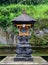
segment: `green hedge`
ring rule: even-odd
[[[32,5],[28,6],[29,5],[24,5],[16,4],[18,5],[14,4],[13,4],[6,6],[7,5],[0,6],[0,27],[1,25],[4,29],[5,28],[12,25],[12,24],[11,20],[15,18],[13,17],[15,17],[19,16],[22,12],[23,9],[25,9],[27,14],[32,17],[36,19],[37,21],[35,24],[35,28],[39,28],[37,27],[41,28],[45,28],[43,27],[48,28],[48,22],[47,24],[48,20],[48,5],[44,4],[45,5],[35,5],[37,6]]]
[[[48,3],[48,0],[0,0],[0,4],[13,4],[11,3],[17,4],[18,3],[30,5],[31,4],[37,5],[35,4],[41,4]]]

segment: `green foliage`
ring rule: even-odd
[[[30,41],[31,45],[36,45],[41,46],[39,45],[43,46],[41,45],[45,46],[43,45],[48,45],[48,39],[47,41],[48,36],[47,38],[43,37],[38,37],[32,34]]]
[[[3,5],[5,6],[0,6],[0,26],[4,28],[8,27],[8,26],[12,25],[12,24],[11,20],[15,18],[13,17],[16,17],[20,15],[23,9],[25,9],[28,15],[29,15],[37,20],[37,21],[34,26],[35,28],[39,28],[43,29],[44,28],[48,28],[48,5],[44,4],[45,5],[39,5],[33,6],[35,5],[28,5],[30,6],[26,5],[21,5],[19,4],[15,5],[17,4],[12,4],[7,6]],[[43,8],[43,6],[44,6],[44,7]]]
[[[48,0],[0,0],[0,4],[12,4],[10,3],[19,4],[17,3],[24,4],[31,5],[32,4],[36,5],[37,4],[42,4],[46,3],[47,5],[48,1]]]
[[[43,35],[45,36],[39,37],[41,36],[37,36],[33,33],[35,32],[33,30],[30,38],[30,44],[36,46],[47,46],[48,44],[48,34]]]

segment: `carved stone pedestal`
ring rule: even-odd
[[[19,42],[16,46],[16,57],[13,59],[16,61],[32,61],[33,60],[32,55],[31,57],[32,51],[31,46],[28,41],[29,38],[24,36],[25,37],[19,37],[18,40],[19,38]]]

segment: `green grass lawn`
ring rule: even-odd
[[[34,53],[31,55],[36,56],[48,56],[48,54],[46,53]],[[0,53],[0,56],[6,56],[11,55],[15,55],[15,53]]]
[[[0,46],[5,46],[5,44],[1,44],[0,42]]]
[[[9,46],[11,45],[0,43],[0,47]]]
[[[48,56],[48,54],[46,53],[34,53],[31,55],[36,56]]]

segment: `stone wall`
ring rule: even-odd
[[[3,44],[15,45],[16,45],[17,41],[16,42],[17,35],[15,34],[10,33],[6,32],[0,27],[0,43]]]

